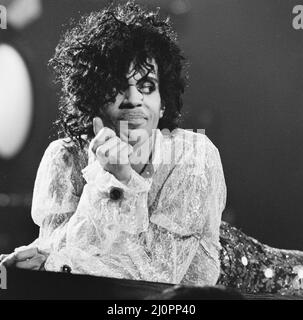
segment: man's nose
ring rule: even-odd
[[[135,85],[130,85],[126,91],[125,90],[124,104],[125,104],[130,107],[135,107],[142,106],[143,96],[141,92],[139,91]]]

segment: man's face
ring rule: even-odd
[[[154,71],[149,72],[145,69],[138,74],[133,68],[133,62],[130,66],[128,74],[126,76],[128,83],[128,87],[124,92],[117,95],[114,102],[107,105],[106,112],[109,117],[112,121],[118,133],[130,136],[133,134],[141,136],[146,138],[151,136],[153,129],[157,128],[159,120],[163,115],[163,110],[161,110],[161,99],[159,89],[158,67],[154,60],[149,61],[154,67]],[[127,122],[128,124],[128,131],[120,132],[120,121]],[[138,133],[144,131],[145,131],[145,135],[140,134]],[[128,143],[132,144],[131,141]]]

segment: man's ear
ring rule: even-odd
[[[162,118],[164,114],[165,108],[163,105],[160,110],[160,118]]]

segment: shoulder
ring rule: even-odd
[[[183,162],[183,160],[188,161],[196,161],[200,163],[208,160],[206,159],[217,157],[219,156],[219,152],[217,148],[214,144],[203,132],[188,130],[177,128],[168,134],[164,134],[164,144],[165,146],[164,151],[169,152],[166,150],[173,150],[170,152],[174,153],[174,157],[178,159]]]
[[[190,148],[193,148],[197,146],[204,148],[208,150],[217,150],[216,146],[213,143],[206,135],[203,131],[199,132],[199,130],[196,132],[192,131],[194,130],[189,130],[178,128],[171,132],[170,137],[171,141],[175,143],[181,147],[181,145],[185,145]]]
[[[43,186],[44,189],[48,185],[52,194],[59,193],[62,189],[65,193],[67,185],[78,197],[82,193],[84,182],[81,171],[87,166],[87,154],[85,149],[81,149],[76,143],[66,139],[59,139],[50,143],[46,149],[39,166],[36,177],[35,186]]]
[[[63,139],[58,139],[51,142],[46,149],[43,156],[42,161],[55,164],[64,167],[71,167],[74,165],[85,166],[86,158],[86,154],[85,149],[80,148],[80,146],[74,142],[67,138],[61,138]]]
[[[38,169],[35,181],[32,205],[32,218],[36,224],[41,225],[42,222],[49,213],[56,213],[73,212],[75,209],[83,189],[84,183],[81,173],[82,166],[81,161],[83,161],[79,148],[73,143],[65,139],[59,139],[50,143],[46,149],[43,156]]]

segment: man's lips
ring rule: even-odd
[[[147,116],[145,114],[141,113],[126,113],[128,114],[123,114],[123,115],[119,117],[119,120],[129,121],[136,120],[147,120]]]

